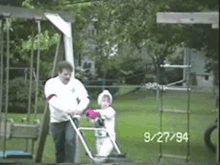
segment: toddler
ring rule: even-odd
[[[95,133],[96,139],[96,143],[97,155],[102,157],[106,157],[110,154],[113,149],[113,145],[110,138],[109,139],[108,133],[111,137],[113,141],[114,139],[114,142],[116,137],[115,132],[115,115],[116,113],[113,107],[112,106],[112,96],[108,90],[104,90],[103,92],[99,94],[98,99],[98,103],[100,107],[100,109],[91,110],[91,109],[86,111],[87,116],[90,122],[94,123],[96,127],[100,128],[105,127],[107,131],[107,132],[103,130],[96,130]]]

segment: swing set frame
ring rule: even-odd
[[[25,161],[22,158],[32,158],[32,162],[39,163],[41,162],[43,150],[48,132],[49,118],[49,112],[46,101],[44,112],[44,118],[41,124],[37,118],[38,93],[40,62],[40,37],[38,38],[37,57],[36,75],[35,80],[36,86],[35,95],[34,118],[33,125],[30,120],[31,104],[32,85],[33,73],[33,68],[34,52],[33,48],[34,34],[34,25],[36,22],[38,29],[38,37],[41,33],[41,21],[49,21],[53,24],[63,33],[64,37],[65,50],[66,60],[74,64],[73,57],[73,50],[71,46],[72,42],[71,24],[75,22],[75,18],[73,13],[69,13],[61,11],[59,12],[37,10],[18,7],[6,6],[0,5],[0,35],[1,41],[3,41],[3,32],[2,29],[4,22],[6,26],[6,64],[5,68],[6,72],[6,94],[5,103],[4,120],[2,113],[2,98],[3,94],[2,90],[3,86],[3,72],[1,72],[0,87],[0,134],[3,138],[3,150],[0,154],[3,159],[0,158],[0,162],[3,163],[11,162],[14,160],[7,160],[7,153],[10,153],[14,151],[6,151],[6,140],[12,138],[19,138],[26,139],[26,145],[25,152],[19,155],[20,151],[15,151],[14,159],[16,158],[15,163],[19,162],[20,156],[22,161]],[[9,84],[10,54],[10,22],[9,24],[11,18],[21,19],[25,21],[32,21],[32,41],[30,65],[30,69],[29,90],[28,109],[26,118],[22,119],[22,123],[14,123],[13,119],[8,119]],[[64,30],[70,30],[67,35],[62,28],[58,27],[51,19],[51,17],[59,18],[61,22],[70,25]],[[55,73],[55,68],[57,64],[58,54],[60,47],[60,41],[57,46],[55,54],[51,77],[53,77]],[[4,53],[3,46],[4,41],[2,44],[0,49],[1,59],[1,71],[5,70],[4,69],[3,62],[4,59],[3,54]],[[38,145],[36,151],[36,153],[33,157],[34,149],[34,142],[38,139]],[[28,152],[28,145],[31,138],[32,144],[31,152]],[[14,154],[8,155],[10,156]],[[18,153],[18,155],[15,154]]]

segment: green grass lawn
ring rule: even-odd
[[[146,138],[144,135],[147,131],[152,136],[160,131],[160,117],[158,109],[158,102],[160,105],[160,100],[156,100],[154,94],[146,94],[144,98],[142,94],[136,93],[138,94],[127,95],[120,97],[114,100],[114,106],[117,111],[117,140],[119,143],[121,150],[125,153],[127,153],[127,157],[132,160],[140,160],[154,163],[157,162],[159,151],[159,146],[158,137],[149,142],[145,142]],[[214,107],[214,102],[208,95],[200,93],[191,93],[190,111],[193,113],[190,116],[190,135],[189,139],[190,145],[190,161],[193,162],[214,163],[216,158],[214,154],[207,149],[204,143],[203,136],[205,129],[215,121],[217,114],[211,111]],[[163,112],[163,123],[162,130],[165,131],[180,132],[183,134],[186,132],[187,116],[186,114],[176,113],[168,113]],[[166,92],[164,95],[163,108],[172,109],[187,109],[187,97],[186,92],[182,93]],[[164,154],[186,155],[187,145],[185,141],[177,142],[177,137],[172,140],[162,143],[162,150]],[[54,144],[51,136],[48,135],[42,161],[46,163],[55,163],[54,148]],[[25,148],[25,140],[12,139],[7,141],[7,148],[12,149],[21,149]],[[95,138],[93,132],[85,132],[84,134],[92,148],[95,152]],[[27,115],[23,114],[8,114],[8,118],[12,117],[15,122],[21,122],[21,119]],[[82,162],[88,162],[88,158],[85,155],[85,151],[81,145],[81,158]],[[168,158],[164,158],[163,162],[169,161],[173,162],[185,161],[183,160]],[[82,119],[81,126],[85,126],[90,124],[84,119]],[[96,100],[91,103],[94,108],[97,108]],[[214,133],[214,140],[217,141],[217,133]],[[36,116],[42,121],[42,115]],[[1,142],[0,147],[2,149],[2,144]]]

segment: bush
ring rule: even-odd
[[[183,79],[183,69],[178,68],[172,69],[174,68],[171,69],[166,71],[165,74],[167,81],[166,83],[171,83],[179,81]]]
[[[143,83],[145,75],[143,72],[144,71],[138,71],[140,72],[136,72],[132,75],[131,76],[125,77],[126,81],[126,84],[133,85],[138,85],[142,83]]]
[[[9,81],[9,86],[8,105],[8,112],[19,113],[27,113],[28,109],[29,90],[29,81],[25,81],[23,77],[18,77]],[[34,79],[32,82],[31,102],[31,112],[35,112],[34,111],[35,91],[37,90],[35,89],[36,85]],[[2,104],[3,112],[5,111],[5,106],[6,88],[6,83],[4,83]],[[39,99],[43,97],[43,86],[40,82],[38,91],[39,89],[38,97]]]

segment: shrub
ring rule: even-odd
[[[18,77],[9,81],[9,86],[8,105],[8,112],[19,113],[27,113],[28,109],[29,90],[29,81],[25,81],[23,77]],[[31,102],[31,112],[35,111],[34,110],[35,93],[36,89],[35,90],[36,85],[34,79],[32,82]],[[2,107],[3,109],[1,110],[5,111],[5,106],[6,88],[6,83],[4,83],[3,92]],[[43,86],[40,82],[39,85],[39,89],[38,98],[42,98],[43,96]]]
[[[167,84],[179,81],[183,79],[183,69],[177,68],[168,68],[170,69],[166,69],[165,73],[165,77],[167,80],[166,79],[166,84],[169,83]]]

